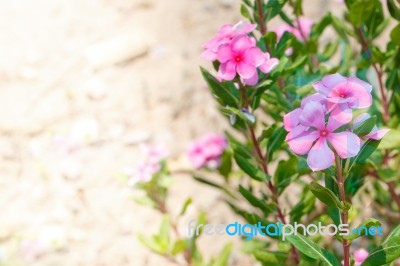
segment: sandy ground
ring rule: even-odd
[[[199,73],[198,64],[208,65],[200,60],[201,45],[212,36],[220,25],[228,22],[235,23],[239,18],[239,0],[73,0],[0,0],[0,259],[0,265],[74,265],[95,266],[134,265],[169,265],[164,259],[152,254],[138,243],[135,234],[140,232],[148,235],[156,230],[161,216],[154,211],[138,205],[131,200],[132,190],[118,177],[125,167],[134,166],[139,157],[138,146],[142,142],[163,143],[169,148],[174,166],[186,168],[187,164],[183,158],[187,145],[196,137],[208,131],[221,132],[226,124],[218,113]],[[189,176],[181,175],[176,177],[169,203],[171,209],[176,211],[187,196],[192,196],[196,204],[189,209],[186,221],[195,216],[199,210],[206,210],[210,221],[227,223],[232,215],[219,200],[216,192],[193,182]],[[230,239],[209,237],[201,241],[201,247],[207,257],[214,254]],[[232,260],[233,265],[253,265],[236,251]],[[186,229],[182,222],[180,229],[183,233]]]

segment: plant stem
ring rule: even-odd
[[[262,35],[263,37],[267,32],[267,26],[265,20],[264,12],[263,8],[263,4],[262,0],[256,0],[256,4],[258,13],[258,23],[260,27],[260,32]],[[265,45],[267,52],[271,52],[270,51],[269,47],[267,43],[266,42]]]
[[[257,154],[258,160],[264,172],[268,177],[269,175],[268,167],[266,159],[261,150],[260,145],[255,135],[254,126],[250,124],[248,126],[251,140]],[[274,185],[271,180],[268,180],[267,186],[271,192],[273,201],[276,205],[278,219],[284,224],[286,224],[286,220],[284,215],[280,207],[279,201],[278,196],[279,198],[279,193]],[[239,84],[241,93],[242,103],[247,110],[248,107],[248,101],[246,93],[246,89],[244,85],[239,80]],[[296,265],[299,263],[299,256],[298,252],[295,247],[291,244],[291,249],[292,259],[295,261]]]
[[[379,84],[379,88],[381,96],[382,111],[384,123],[387,124],[390,118],[388,101],[385,88],[383,82],[383,74],[381,70],[382,69],[379,69],[375,63],[372,63],[372,66],[377,76]],[[369,46],[360,28],[357,28],[356,31],[361,43],[363,51],[364,50],[368,55],[370,59],[372,56],[370,51]]]
[[[346,202],[345,186],[344,182],[344,178],[342,172],[341,160],[339,156],[335,153],[335,161],[337,178],[337,182],[339,190],[339,195],[340,199],[342,202]],[[342,245],[343,243],[344,262],[344,266],[349,266],[350,264],[350,242],[347,240],[343,240]],[[347,209],[345,210],[341,210],[341,220],[342,224],[348,224],[348,213]]]

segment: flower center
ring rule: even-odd
[[[243,59],[239,56],[237,56],[235,59],[236,62],[239,62]]]
[[[343,94],[340,94],[341,99],[342,98],[346,98],[346,95],[342,93]]]
[[[320,130],[320,135],[324,137],[326,137],[328,135],[328,131],[326,130],[322,130],[321,132]]]

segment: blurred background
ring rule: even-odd
[[[185,156],[188,143],[205,132],[222,132],[226,125],[225,119],[215,110],[213,101],[199,73],[199,64],[212,68],[199,57],[204,42],[212,37],[220,26],[227,23],[235,23],[240,20],[240,0],[36,0],[0,0],[0,265],[136,265],[169,265],[164,259],[152,254],[137,241],[136,232],[149,234],[159,228],[160,214],[132,202],[132,190],[121,175],[140,158],[139,145],[143,143],[166,145],[170,153],[171,168],[179,170],[191,169]],[[228,223],[233,215],[218,198],[217,192],[196,183],[188,175],[178,174],[172,189],[169,205],[174,211],[174,205],[191,195],[195,203],[188,210],[188,219],[195,217],[200,210],[205,210],[212,223]],[[304,8],[307,17],[316,20],[322,13],[340,8],[338,1],[322,1],[305,1]],[[230,239],[219,237],[202,238],[201,247],[205,255],[213,255]],[[236,265],[251,265],[235,251],[233,255]],[[182,223],[180,230],[184,233],[187,227]]]

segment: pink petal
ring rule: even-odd
[[[342,123],[345,124],[350,122],[352,118],[352,110],[349,108],[348,108],[347,104],[336,104],[334,105],[333,105],[331,113],[330,113],[332,117],[336,119],[337,121]]]
[[[264,55],[261,50],[257,47],[252,47],[247,50],[244,55],[243,58],[244,63],[252,65],[257,67],[264,63]]]
[[[358,136],[351,132],[341,132],[339,133],[331,133],[328,135],[328,139],[336,151],[339,156],[344,159],[346,158],[350,158],[355,156],[359,153],[361,146],[360,140]]]
[[[355,77],[349,77],[348,80],[350,82],[358,83],[360,85],[367,91],[370,92],[372,91],[372,85],[366,82]]]
[[[222,79],[223,80],[232,80],[235,78],[236,74],[236,65],[234,62],[230,61],[227,62],[222,64],[221,63],[218,73],[218,77]]]
[[[270,58],[272,59],[266,60],[261,66],[260,64],[259,68],[262,72],[266,74],[270,72],[279,64],[279,60],[275,58]]]
[[[327,144],[326,138],[322,138],[322,137],[318,139],[318,140],[311,149],[308,155],[307,162],[309,166],[313,171],[317,171],[326,169],[330,167],[333,163],[334,159],[334,154]]]
[[[247,64],[243,62],[242,62],[237,65],[237,71],[242,78],[244,79],[248,79],[252,78],[257,70],[255,66],[253,65]]]
[[[341,121],[336,119],[336,117],[332,116],[330,116],[328,120],[327,128],[326,128],[329,132],[333,132],[337,129],[345,124]]]
[[[243,53],[248,49],[254,46],[249,36],[245,35],[238,35],[232,40],[231,45],[232,50],[237,53]]]
[[[304,107],[302,112],[299,118],[300,122],[303,126],[308,126],[316,128],[321,130],[325,129],[325,110],[324,106],[320,103],[319,102],[311,101]]]
[[[247,21],[241,21],[239,22],[233,26],[232,31],[233,34],[245,34],[251,32],[256,28],[257,24],[252,24]]]
[[[288,141],[298,136],[305,131],[308,131],[309,129],[309,127],[305,127],[299,124],[298,126],[294,127],[292,131],[288,132],[287,136],[286,136],[285,140]]]
[[[259,72],[255,71],[253,76],[247,79],[242,79],[242,82],[246,85],[253,86],[257,84],[258,80],[258,73]]]
[[[234,55],[232,51],[230,46],[226,44],[225,45],[221,45],[218,50],[217,54],[217,58],[221,63],[225,63],[228,61],[232,60],[234,57]]]
[[[331,89],[332,88],[341,83],[347,82],[347,78],[337,73],[334,74],[328,75],[326,75],[322,80],[322,84],[326,87]]]
[[[304,98],[301,103],[302,108],[311,101],[313,101],[321,103],[323,105],[325,105],[326,101],[326,98],[322,95],[320,93],[317,93],[313,94]]]
[[[375,140],[379,140],[383,138],[390,130],[391,129],[379,129],[381,130],[374,131],[365,136],[365,138],[373,139]]]
[[[214,53],[211,49],[207,49],[203,51],[201,55],[201,58],[208,61],[215,61],[217,58],[217,56],[215,52]]]
[[[300,135],[288,141],[289,146],[292,151],[299,155],[303,155],[307,153],[310,149],[315,140],[319,138],[319,132],[315,131],[307,131],[309,132],[304,132]]]
[[[284,114],[283,121],[284,127],[286,131],[292,131],[294,127],[296,127],[299,123],[299,117],[302,111],[300,108],[297,108],[285,115]]]
[[[329,93],[331,89],[325,86],[322,82],[323,81],[318,81],[313,83],[312,84],[313,88],[319,93],[325,96],[327,96]]]
[[[354,101],[352,103],[352,107],[355,108],[366,108],[371,106],[372,102],[372,98],[371,93],[362,86],[360,84],[353,82],[348,82],[348,89],[352,92]]]

